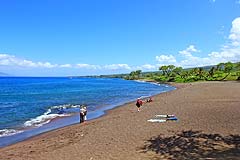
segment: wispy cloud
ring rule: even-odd
[[[102,65],[82,63],[71,64],[67,63],[63,64],[53,64],[49,62],[36,62],[26,59],[17,57],[13,55],[7,54],[0,54],[0,67],[5,68],[18,67],[30,69],[37,69],[39,70],[43,68],[50,69],[54,68],[57,69],[69,70],[71,69],[77,71],[82,71],[86,72],[91,71],[91,73],[106,73],[127,72],[139,69],[144,71],[151,70],[156,70],[161,65],[165,65],[172,64],[178,66],[187,67],[191,67],[209,65],[218,64],[216,63],[231,61],[233,62],[240,61],[240,16],[232,21],[232,26],[227,37],[227,40],[223,46],[217,51],[213,51],[208,54],[204,56],[200,50],[196,46],[192,44],[188,46],[184,49],[177,52],[176,57],[172,54],[162,54],[155,57],[157,64],[146,64],[135,66],[131,66],[128,64],[121,63],[117,64],[108,64]]]
[[[195,48],[197,47],[193,45],[190,45],[185,49],[178,52],[178,56],[182,56],[182,60],[177,60],[177,58],[171,55],[163,54],[165,55],[156,56],[156,60],[161,63],[158,65],[164,65],[173,64],[177,66],[187,67],[191,67],[209,65],[213,65],[222,62],[232,61],[233,62],[240,61],[240,16],[232,21],[232,25],[228,39],[224,46],[219,50],[221,51],[214,51],[208,54],[207,56],[203,57],[201,55],[201,51]],[[196,53],[199,55],[194,55]]]
[[[159,55],[161,56],[156,56],[156,60],[161,63],[176,63],[176,58],[172,55]]]
[[[130,70],[133,68],[126,64],[114,64],[102,65],[88,64],[84,63],[72,64],[52,64],[49,62],[33,62],[33,61],[20,58],[16,57],[17,56],[6,54],[0,54],[0,68],[1,66],[10,67],[18,67],[32,69],[49,68],[47,69],[54,68],[70,68],[75,69],[94,70],[109,70],[113,71],[122,70]],[[144,66],[145,68],[151,66]]]
[[[113,70],[125,69],[126,70],[131,70],[131,67],[127,64],[113,64],[109,65],[106,65],[103,67],[104,69]]]
[[[192,53],[199,52],[201,51],[199,50],[197,50],[194,45],[190,45],[189,47],[184,50],[178,52],[182,55],[188,57],[192,57]]]
[[[240,46],[240,17],[236,18],[232,23],[232,27],[230,32],[229,39],[231,41],[231,45],[236,46],[234,47]]]
[[[62,64],[64,65],[59,65],[60,68],[72,68],[72,65],[70,64]]]
[[[12,66],[29,67],[34,67],[51,68],[58,67],[58,65],[56,64],[52,64],[48,62],[35,62],[28,60],[19,58],[13,55],[5,54],[0,54],[0,66]]]
[[[88,69],[94,70],[99,69],[101,69],[101,66],[97,65],[87,64],[77,64],[76,66],[77,68]]]
[[[156,67],[158,66],[149,64],[145,64],[141,66],[140,65],[140,69],[145,70],[154,70],[158,68]]]

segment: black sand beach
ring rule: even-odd
[[[240,130],[239,126],[240,118],[240,83],[236,82],[199,82],[190,84],[175,84],[178,89],[158,95],[153,98],[154,102],[144,104],[140,112],[138,112],[135,103],[130,103],[109,111],[107,115],[97,119],[89,121],[84,124],[78,124],[48,132],[22,142],[6,147],[0,149],[0,159],[7,160],[7,159],[16,160],[31,159],[44,160],[49,159],[53,160],[82,159],[80,160],[99,159],[134,159],[196,159],[239,159],[240,155]],[[169,121],[162,123],[151,123],[146,120],[153,118],[157,114],[174,114],[178,117],[179,121]]]

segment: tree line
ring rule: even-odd
[[[149,81],[168,82],[185,82],[206,81],[213,81],[234,80],[240,80],[240,62],[235,63],[229,62],[226,63],[220,63],[215,66],[205,67],[197,67],[189,69],[183,69],[182,67],[178,67],[173,65],[168,65],[160,66],[158,71],[156,72],[146,72],[144,73],[140,70],[133,71],[129,74],[123,77],[128,80],[136,80],[140,79]]]

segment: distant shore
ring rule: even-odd
[[[141,159],[186,159],[213,158],[217,159],[222,158],[226,158],[236,159],[240,156],[239,141],[240,130],[239,126],[240,120],[240,83],[236,82],[196,82],[198,83],[174,84],[178,89],[170,92],[166,92],[153,97],[153,102],[144,104],[139,113],[134,102],[130,103],[124,105],[108,111],[108,114],[100,118],[89,121],[84,124],[78,124],[66,127],[45,133],[25,141],[0,149],[0,159],[9,159],[13,160],[28,159],[47,160],[45,159],[57,160],[62,159],[66,160],[75,159],[98,159],[128,159],[132,160]],[[179,121],[169,121],[162,123],[151,123],[146,120],[154,118],[156,114],[175,114]]]

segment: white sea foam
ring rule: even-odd
[[[48,111],[42,115],[39,116],[30,120],[25,122],[24,125],[25,127],[36,126],[34,127],[39,127],[50,122],[53,119],[59,117],[69,116],[69,114],[45,114],[49,112]]]
[[[29,127],[33,126],[35,127],[39,127],[50,122],[53,118],[54,119],[58,117],[61,117],[70,116],[70,114],[62,114],[52,113],[53,110],[64,109],[74,108],[78,108],[81,106],[79,105],[65,104],[63,105],[59,105],[50,107],[44,114],[32,119],[25,122],[24,125],[25,127]]]
[[[1,130],[0,131],[0,137],[10,136],[15,134],[23,132],[23,131],[16,130],[12,129],[3,129]]]
[[[53,106],[49,109],[63,109],[74,108],[78,108],[81,106],[79,105],[66,104],[62,105]]]
[[[140,83],[146,83],[146,81],[140,80],[133,80]]]
[[[72,108],[76,108],[76,107],[72,105],[68,105],[68,104],[66,105],[52,106],[51,108],[47,110],[44,114],[32,119],[25,122],[24,125],[25,127],[29,127],[33,126],[35,127],[39,127],[50,122],[53,118],[54,119],[58,117],[61,117],[70,116],[70,114],[63,114],[51,113],[53,109],[61,109]]]
[[[152,96],[150,95],[146,96],[141,96],[138,98],[143,99],[150,98]]]

